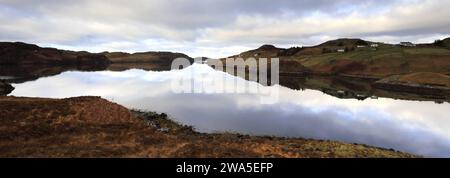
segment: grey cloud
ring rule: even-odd
[[[78,1],[64,0],[60,1],[52,0],[32,1],[18,0],[20,1],[6,0],[2,0],[1,4],[14,10],[20,11],[25,14],[42,15],[42,16],[51,15],[53,19],[62,16],[71,16],[74,18],[83,18],[109,22],[120,21],[137,21],[141,23],[155,23],[175,27],[181,27],[188,28],[195,27],[199,28],[204,27],[209,27],[215,24],[222,24],[233,21],[236,17],[243,14],[250,15],[280,15],[286,12],[301,15],[313,12],[339,13],[339,10],[355,6],[363,6],[369,4],[376,7],[391,1],[382,1],[368,0],[364,1],[354,0],[338,0],[334,1],[324,0],[307,0],[303,1],[291,0],[283,0],[279,1],[267,0],[248,0],[244,1],[240,0],[197,0],[193,1],[177,0],[142,0],[128,1],[122,0],[100,1],[94,1],[82,0]]]
[[[404,0],[399,1],[375,0],[307,0],[303,1],[293,0],[283,0],[279,1],[267,0],[151,0],[116,0],[104,1],[82,0],[77,1],[67,0],[0,0],[0,19],[2,23],[0,30],[0,40],[17,40],[43,44],[83,47],[89,49],[98,49],[91,46],[112,46],[107,43],[135,43],[140,44],[149,39],[156,41],[170,41],[174,44],[187,42],[199,48],[210,47],[207,55],[222,48],[239,46],[254,47],[264,43],[271,43],[284,46],[293,44],[308,45],[315,44],[327,39],[338,37],[369,37],[374,38],[378,36],[426,36],[447,35],[450,24],[447,19],[450,14],[446,9],[450,4],[449,0],[428,0],[424,1]],[[192,45],[180,52],[192,52]],[[228,51],[232,54],[241,51]]]

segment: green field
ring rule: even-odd
[[[338,52],[313,55],[301,55],[294,58],[297,61],[306,67],[316,71],[327,72],[333,72],[328,70],[342,68],[344,73],[347,72],[350,74],[359,74],[379,76],[383,76],[393,74],[399,74],[417,72],[434,72],[446,74],[450,72],[450,50],[443,48],[410,47],[402,47],[383,44],[376,48],[358,48],[353,51],[341,53]],[[358,65],[361,68],[345,71],[346,64]]]

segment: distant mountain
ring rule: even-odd
[[[177,58],[183,58],[188,59],[191,63],[194,61],[193,58],[181,53],[165,52],[143,52],[135,53],[113,52],[105,52],[101,54],[104,54],[113,64],[107,69],[112,70],[123,70],[129,68],[135,68],[153,70],[159,71],[166,70],[171,70],[172,61]]]
[[[237,55],[236,55],[230,57],[239,57],[243,58],[256,57],[260,58],[263,57],[267,57],[267,58],[279,56],[277,54],[286,49],[280,48],[278,48],[272,45],[266,44],[265,44],[256,49],[243,52]]]
[[[106,56],[111,62],[116,63],[151,63],[149,62],[156,63],[171,63],[173,59],[180,58],[192,59],[192,58],[183,53],[165,52],[141,52],[135,53],[113,52],[104,52],[100,54],[102,54]]]
[[[369,45],[374,42],[366,41],[361,39],[355,38],[339,38],[341,39],[332,40],[325,42],[317,46],[324,47],[334,47],[341,46],[339,47],[345,46],[354,47],[358,45]]]
[[[0,42],[0,64],[5,65],[13,65],[20,66],[36,64],[43,65],[51,65],[84,66],[103,66],[104,69],[112,63],[123,64],[130,64],[151,63],[155,68],[162,69],[170,69],[172,60],[181,57],[193,61],[191,57],[181,53],[165,52],[142,52],[136,53],[114,52],[92,53],[84,51],[74,51],[62,50],[54,48],[44,48],[33,44],[29,44],[21,42]]]
[[[296,56],[303,55],[314,55],[327,53],[331,53],[341,51],[347,52],[349,51],[353,51],[359,47],[367,47],[371,45],[372,44],[376,44],[375,42],[367,41],[361,39],[353,38],[339,38],[341,39],[331,40],[315,46],[305,47],[304,47],[299,50],[294,54],[292,54]]]
[[[0,42],[0,64],[19,65],[39,64],[54,65],[108,65],[110,62],[104,55],[100,54],[95,54],[83,51],[79,52],[71,51],[61,50],[54,48],[43,48],[36,45],[19,42]]]
[[[233,57],[241,57],[245,58],[252,57],[284,57],[304,55],[310,55],[327,53],[336,52],[341,49],[348,51],[355,50],[359,46],[370,46],[371,44],[375,44],[375,42],[366,41],[361,39],[341,38],[342,39],[331,40],[315,46],[305,47],[293,47],[285,49],[286,48],[279,48],[269,44],[262,45],[262,46],[256,49],[243,52],[238,55],[230,56]]]
[[[434,72],[442,74],[450,74],[450,38],[439,40],[433,43],[412,45],[408,46],[396,45],[368,41],[356,38],[342,38],[328,41],[315,46],[283,48],[268,44],[263,45],[255,49],[247,51],[229,57],[240,57],[246,59],[250,57],[259,58],[280,58],[280,73],[291,75],[306,73],[329,74],[336,74],[380,78],[391,75],[398,74],[406,74],[416,72]],[[74,65],[95,64],[89,66],[115,64],[114,70],[123,70],[130,66],[143,68],[144,63],[146,69],[159,70],[170,70],[173,59],[182,57],[188,59],[193,62],[192,58],[182,53],[166,52],[144,52],[134,53],[114,52],[92,53],[81,51],[80,52],[61,50],[53,48],[43,48],[35,45],[17,42],[16,43],[4,42],[0,44],[0,64],[46,64],[59,65],[76,64]]]
[[[229,57],[232,58],[240,58],[247,59],[251,57],[256,59],[257,60],[261,58],[268,58],[266,59],[275,58],[280,58],[280,71],[282,75],[289,73],[303,73],[308,71],[308,69],[306,68],[301,64],[295,61],[288,58],[286,54],[288,54],[290,50],[292,52],[294,48],[290,48],[288,49],[275,47],[274,45],[265,44],[256,49],[243,52],[237,55],[231,56]],[[295,55],[294,51],[291,55]]]

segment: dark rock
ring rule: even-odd
[[[0,81],[0,96],[4,95],[8,95],[10,93],[14,90],[14,87],[9,84],[2,81]]]

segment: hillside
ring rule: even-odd
[[[361,76],[369,76],[377,78],[380,78],[396,74],[403,74],[421,72],[432,72],[444,74],[450,73],[450,50],[443,48],[413,47],[403,47],[385,44],[379,44],[379,46],[375,48],[368,47],[354,50],[354,51],[339,53],[326,53],[315,55],[308,55],[296,56],[294,59],[306,67],[316,72],[321,73],[337,74]]]
[[[432,86],[450,87],[450,76],[436,73],[424,72],[420,73],[415,73],[403,75],[401,75],[393,77],[398,82],[408,84],[406,83],[411,83]]]
[[[0,64],[5,65],[31,65],[35,64],[56,65],[92,65],[107,66],[110,62],[104,55],[85,52],[80,52],[61,50],[54,48],[43,48],[36,45],[23,43],[19,42],[0,42]]]
[[[55,75],[65,71],[75,70],[82,71],[117,70],[124,70],[132,68],[140,68],[148,70],[170,70],[172,61],[174,58],[182,57],[194,61],[191,57],[181,53],[163,52],[144,52],[129,54],[131,53],[117,52],[91,53],[83,51],[78,52],[74,51],[62,50],[54,48],[44,48],[36,45],[19,42],[0,42],[0,76],[15,76],[6,82],[22,82],[36,79],[40,77]]]
[[[392,150],[356,144],[350,144],[333,141],[316,140],[296,138],[261,137],[226,133],[220,134],[204,134],[196,132],[189,127],[180,125],[168,119],[166,114],[159,114],[148,112],[131,111],[119,105],[97,97],[81,97],[62,99],[0,97],[0,157],[417,157],[413,155]]]
[[[277,57],[279,53],[286,49],[274,47],[276,46],[265,44],[267,45],[263,45],[256,49],[240,53],[240,54],[232,56],[229,57],[233,58],[237,58],[238,57],[243,58],[245,59],[251,57],[258,58],[265,57],[263,58]]]
[[[446,48],[450,49],[450,38],[446,38],[446,39],[441,40],[437,40],[433,43],[431,44],[419,44],[420,46],[431,47],[439,47]]]
[[[328,41],[317,46],[305,47],[295,47],[286,49],[280,48],[270,45],[265,45],[254,50],[247,51],[230,57],[241,57],[245,58],[252,57],[262,57],[267,58],[276,57],[280,59],[280,73],[300,72],[305,71],[318,74],[341,75],[359,77],[382,78],[392,75],[422,72],[433,72],[443,74],[450,74],[450,49],[433,45],[433,43],[424,46],[420,45],[413,47],[403,47],[398,45],[394,45],[355,39],[344,38]],[[449,42],[450,37],[441,41],[445,44]],[[297,68],[291,66],[299,66]]]
[[[272,45],[267,44],[260,47],[256,49],[243,52],[237,55],[229,56],[233,58],[240,57],[245,59],[250,57],[259,58],[280,58],[280,73],[285,74],[291,74],[308,72],[314,71],[314,68],[306,66],[299,60],[307,57],[320,56],[320,55],[336,53],[339,49],[343,49],[347,52],[351,52],[356,50],[357,46],[362,45],[368,46],[375,43],[358,39],[351,39],[343,38],[341,39],[333,40],[325,42],[316,46],[304,47],[279,48]]]
[[[192,58],[186,55],[181,53],[165,52],[143,52],[135,53],[113,52],[105,52],[101,54],[103,54],[113,63],[151,63],[155,64],[168,65],[170,66],[172,61],[173,60],[177,58],[185,58],[191,60],[192,60]]]
[[[338,39],[325,42],[316,46],[304,47],[279,48],[272,45],[266,44],[256,49],[243,52],[237,55],[229,56],[232,57],[241,57],[245,58],[252,57],[264,57],[268,58],[273,57],[278,57],[282,58],[289,57],[307,55],[317,55],[327,53],[337,52],[338,49],[343,49],[349,51],[354,51],[358,46],[362,45],[369,46],[370,44],[374,44],[374,42],[365,41],[360,39],[355,39],[341,38],[343,39]]]
[[[280,62],[280,75],[288,75],[298,73],[303,73],[308,71],[310,70],[306,68],[301,64],[296,61],[286,57],[285,54],[287,54],[287,49],[281,48],[276,47],[272,45],[262,45],[262,46],[256,49],[243,52],[237,55],[231,56],[227,58],[244,58],[242,59],[254,58],[257,60],[260,58],[267,58],[269,63],[270,63],[270,58],[278,58],[280,59],[279,64]],[[270,64],[266,67],[270,68]],[[291,52],[293,51],[292,49]]]
[[[165,52],[145,52],[135,53],[113,52],[106,52],[102,53],[113,63],[107,68],[110,70],[125,70],[131,68],[135,68],[153,70],[159,71],[164,70],[170,70],[171,68],[172,61],[177,58],[184,58],[189,60],[193,63],[193,58],[181,53]]]
[[[366,41],[365,41],[361,39],[341,38],[342,39],[338,39],[325,42],[319,45],[310,47],[306,47],[298,53],[297,53],[293,56],[310,55],[315,55],[329,53],[334,53],[339,51],[337,50],[345,50],[343,51],[348,52],[355,51],[358,47],[359,46],[370,46],[371,44],[375,44],[374,42]]]
[[[447,38],[443,40],[444,46],[448,48],[450,47],[450,38]]]
[[[92,53],[81,51],[74,51],[62,50],[54,48],[43,48],[36,45],[19,42],[0,42],[0,64],[5,65],[9,65],[24,66],[37,64],[42,65],[75,65],[94,66],[106,68],[108,66],[112,63],[150,63],[157,67],[162,67],[168,70],[170,67],[172,60],[181,57],[194,61],[191,57],[181,53],[163,52],[144,52],[134,53],[114,52]]]

